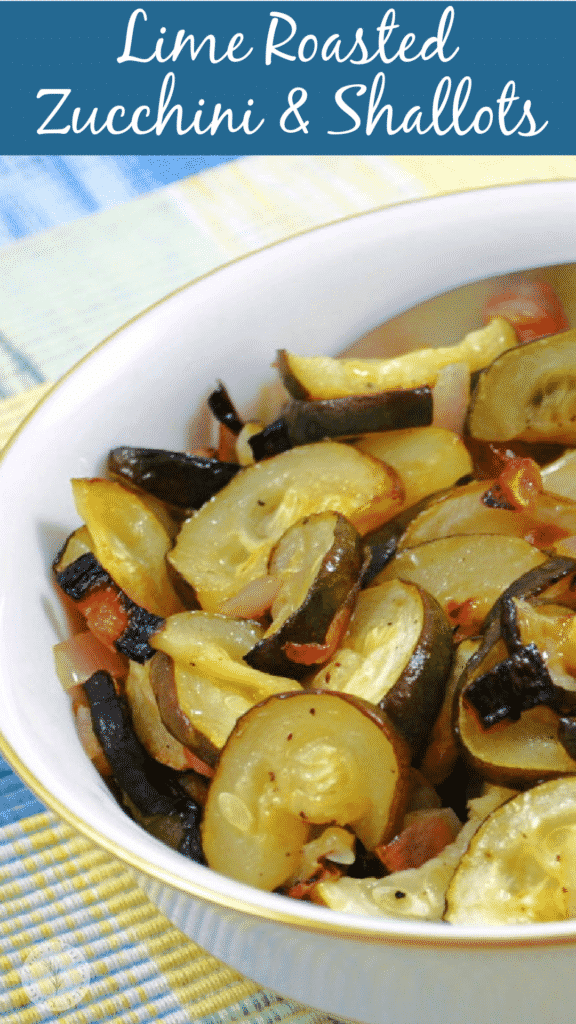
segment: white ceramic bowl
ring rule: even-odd
[[[139,828],[120,809],[80,749],[67,703],[54,674],[51,651],[61,614],[48,576],[53,553],[77,521],[68,483],[70,477],[96,474],[107,450],[119,444],[178,447],[189,439],[191,418],[216,378],[223,378],[240,404],[248,402],[260,382],[271,377],[269,366],[277,345],[308,353],[337,352],[371,329],[421,301],[473,281],[521,269],[576,261],[576,182],[499,188],[406,204],[332,225],[259,252],[183,289],[130,323],[77,366],[42,403],[5,453],[0,470],[0,554],[3,589],[0,616],[0,749],[38,795],[62,817],[131,866],[153,901],[180,928],[221,959],[273,990],[335,1014],[377,1024],[493,1024],[572,1024],[576,1002],[576,922],[488,930],[339,915],[322,908],[251,889],[182,858]],[[432,332],[430,315],[409,316],[380,335],[390,345],[456,341],[478,308],[477,298],[491,286],[475,288],[472,315],[459,295],[432,305],[439,323]]]

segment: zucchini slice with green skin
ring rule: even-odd
[[[78,558],[83,554],[93,553],[93,545],[87,527],[84,526],[77,529],[67,537],[64,543],[56,555],[53,562],[53,569],[57,577],[61,573]]]
[[[456,363],[466,363],[471,373],[488,365],[501,353],[519,343],[514,330],[506,320],[496,317],[485,328],[469,334],[456,346],[423,349],[390,359],[338,359],[327,357],[302,357],[284,350],[278,352],[277,363],[284,386],[295,399],[330,399],[382,391],[434,385],[439,372],[443,367]]]
[[[500,630],[496,621],[492,621],[482,648],[488,654],[492,638],[504,641],[508,655],[483,674],[478,675],[464,686],[463,698],[476,712],[483,728],[489,728],[503,719],[518,720],[523,712],[537,705],[547,705],[556,713],[574,715],[576,709],[576,617],[570,609],[553,603],[540,603],[533,605],[527,600],[516,597],[508,597],[497,602],[500,609]]]
[[[275,693],[302,689],[294,680],[266,674],[248,666],[242,658],[262,636],[264,630],[257,623],[233,620],[221,615],[197,611],[170,616],[151,640],[159,653],[150,663],[150,681],[161,719],[168,732],[208,764],[214,766],[225,741],[237,719],[251,707]]]
[[[360,584],[363,561],[363,544],[357,530],[342,516],[331,511],[307,517],[287,530],[271,553],[268,575],[281,580],[281,587],[271,609],[272,623],[259,641],[243,658],[248,664],[261,671],[300,679],[331,656],[346,628]]]
[[[112,678],[105,672],[96,672],[83,686],[89,702],[93,729],[113,771],[114,779],[137,813],[137,820],[152,833],[161,836],[182,853],[203,864],[204,858],[200,842],[199,828],[201,812],[200,806],[180,784],[176,773],[149,756],[135,734],[126,703],[116,692]]]
[[[207,611],[218,611],[226,601],[238,593],[249,583],[266,574],[271,551],[288,528],[306,516],[325,511],[338,512],[350,520],[362,535],[392,516],[402,501],[402,488],[394,471],[349,445],[328,441],[297,448],[243,469],[227,486],[183,525],[168,560],[194,588],[200,604]]]
[[[199,508],[232,479],[240,468],[238,464],[221,462],[217,459],[191,455],[185,453],[145,448],[119,447],[109,451],[107,470],[113,479],[140,489],[184,512]]]
[[[129,670],[125,683],[124,694],[130,710],[134,732],[147,753],[157,761],[177,771],[188,771],[197,767],[197,762],[190,754],[189,750],[168,731],[162,721],[150,681],[150,660],[142,666],[132,661],[129,665]]]
[[[432,786],[436,787],[448,778],[460,755],[460,749],[453,728],[453,712],[454,698],[460,679],[468,661],[479,648],[481,641],[478,639],[462,640],[457,646],[454,653],[451,671],[445,689],[445,693],[440,711],[436,718],[429,735],[428,744],[420,764],[419,769]]]
[[[413,547],[427,541],[456,534],[499,534],[524,538],[538,547],[549,549],[566,537],[576,534],[576,502],[544,492],[536,495],[532,507],[526,511],[495,507],[488,504],[491,484],[487,481],[473,481],[433,498],[417,516],[412,517],[398,543],[398,549]]]
[[[453,536],[436,539],[398,552],[374,581],[373,585],[392,579],[401,579],[415,583],[434,596],[453,624],[459,626],[461,632],[471,637],[481,632],[486,617],[499,597],[519,576],[549,560],[545,554],[521,538],[484,534],[475,534],[466,536]]]
[[[488,729],[503,720],[518,721],[522,713],[542,704],[556,709],[557,693],[541,653],[534,643],[529,643],[518,648],[488,671],[476,677],[465,686],[462,696],[465,703],[471,706],[478,716],[482,729]]]
[[[410,524],[420,513],[426,509],[440,497],[449,492],[444,491],[423,497],[413,505],[404,508],[375,531],[365,535],[365,546],[370,555],[370,562],[363,576],[362,586],[368,586],[397,553],[401,540]]]
[[[472,437],[490,441],[505,441],[517,438],[524,441],[555,442],[571,445],[576,444],[576,330],[572,330],[533,341],[500,355],[481,375],[471,401],[468,419],[468,430]]]
[[[564,920],[575,916],[573,879],[576,868],[576,778],[565,778],[546,782],[514,797],[490,814],[473,837],[454,874],[447,891],[447,906],[444,919],[454,924],[502,925]]]
[[[561,737],[569,736],[571,728],[565,723],[576,714],[576,616],[572,610],[562,605],[537,601],[536,604],[516,597],[502,603],[501,622],[502,636],[511,655],[528,644],[534,643],[545,660],[546,668],[554,688],[551,706],[568,716],[564,725],[559,726],[559,738],[571,756],[576,753],[576,749],[572,743],[568,746]]]
[[[501,601],[501,624],[502,636],[510,654],[531,642],[535,643],[539,649],[548,651],[546,659],[549,664],[554,660],[554,649],[560,659],[567,653],[571,667],[576,667],[576,617],[573,610],[563,605],[536,599],[536,603],[519,597],[512,597]]]
[[[252,705],[281,690],[300,690],[299,684],[290,678],[283,678],[260,671],[246,664],[244,657],[264,635],[264,629],[259,624],[248,620],[235,620],[219,614],[199,611],[193,611],[169,617],[158,632],[151,639],[152,646],[173,658],[176,663],[195,669],[198,673],[221,683],[224,691],[236,692],[244,696]]]
[[[538,705],[523,711],[516,721],[503,721],[493,729],[484,728],[476,710],[466,699],[466,691],[479,678],[494,671],[507,660],[508,652],[502,639],[498,639],[491,645],[484,644],[468,662],[455,694],[453,727],[466,760],[479,775],[497,784],[523,789],[542,780],[576,773],[576,764],[566,751],[558,738],[559,713],[548,706]]]
[[[410,745],[416,758],[421,752],[441,705],[452,660],[452,628],[438,603],[417,585],[398,580],[393,580],[363,591],[359,596],[344,640],[332,658],[314,678],[313,686],[352,694],[379,706],[388,716]]]
[[[95,557],[125,594],[136,604],[161,617],[180,611],[183,605],[171,585],[166,566],[166,555],[172,544],[172,539],[160,520],[137,493],[115,481],[93,478],[95,479],[72,479],[72,490],[78,513],[88,528]]]
[[[558,730],[558,739],[567,753],[574,761],[576,766],[576,715],[570,715],[568,716],[562,716],[559,721]]]
[[[397,389],[376,394],[354,395],[343,398],[318,401],[306,401],[292,400],[284,411],[282,417],[251,438],[248,443],[257,459],[297,446],[318,442],[326,438],[342,438],[366,433],[407,428],[425,427],[431,424],[433,415],[432,392],[428,386],[412,389]]]
[[[233,682],[239,682],[244,678],[250,682],[254,674],[243,662],[243,657],[263,635],[264,629],[259,623],[248,620],[235,620],[224,615],[197,610],[191,610],[168,617],[151,639],[151,645],[177,661],[191,665],[201,670]]]
[[[576,603],[576,560],[562,556],[546,557],[542,562],[518,576],[502,593],[488,614],[482,630],[489,643],[501,635],[508,644],[510,639],[506,632],[502,633],[503,618],[506,614],[506,608],[513,599],[531,600],[539,597],[549,603],[558,603],[573,608]],[[513,644],[509,649],[513,651]]]
[[[217,421],[228,429],[236,438],[240,433],[244,425],[234,405],[224,384],[220,380],[217,386],[207,399],[207,404]]]
[[[150,663],[150,681],[162,723],[173,737],[211,767],[217,763],[222,747],[236,722],[253,704],[246,696],[227,687],[219,680],[211,679],[193,667],[174,661],[162,652],[158,652]]]
[[[409,749],[386,716],[362,700],[340,693],[311,691],[274,696],[247,712],[237,723],[224,748],[208,795],[202,828],[203,848],[210,868],[267,891],[274,889],[296,876],[312,826],[333,823],[350,826],[368,850],[394,835],[407,798]]]
[[[300,691],[301,687],[294,681],[252,670],[251,686],[244,679],[240,684],[212,675],[194,666],[173,660],[161,652],[150,661],[150,681],[162,721],[169,733],[208,765],[215,765],[225,742],[236,722],[249,708],[276,693]]]
[[[112,578],[99,563],[89,546],[90,536],[85,527],[70,536],[56,557],[54,569],[56,583],[86,618],[88,626],[99,638],[113,646],[118,652],[141,664],[153,656],[154,652],[148,641],[151,634],[155,633],[163,623],[162,618],[135,604],[116,584]],[[108,608],[115,607],[115,622],[111,622],[110,615],[106,615],[106,636],[102,636],[94,624],[91,611],[98,617],[97,603],[101,597]],[[77,552],[83,548],[88,548],[78,556]]]

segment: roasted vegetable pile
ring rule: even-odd
[[[183,854],[246,883],[350,912],[491,924],[564,919],[576,915],[576,339],[555,296],[542,284],[517,280],[511,293],[493,297],[480,327],[453,348],[434,347],[391,359],[337,359],[277,354],[285,401],[264,423],[244,422],[222,383],[208,399],[219,435],[216,447],[185,453],[124,447],[109,452],[108,478],[71,481],[81,524],[70,536],[54,561],[54,577],[74,623],[72,638],[55,647],[58,675],[69,692],[82,744],[128,814]]]

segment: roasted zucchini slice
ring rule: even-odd
[[[279,350],[277,362],[282,381],[292,396],[297,399],[331,399],[390,390],[434,385],[439,371],[445,366],[455,363],[466,363],[472,373],[488,365],[501,353],[518,344],[516,335],[510,324],[502,318],[495,318],[485,328],[467,335],[459,345],[441,348],[428,348],[389,359],[336,359],[328,357],[302,357],[284,350]]]
[[[557,710],[558,696],[544,659],[535,644],[530,643],[519,647],[488,670],[472,679],[465,687],[462,695],[464,703],[470,706],[477,715],[482,729],[488,729],[505,719],[517,722],[523,713],[543,704]]]
[[[265,630],[257,623],[245,620],[235,620],[219,614],[200,611],[191,611],[169,617],[151,640],[152,645],[181,664],[196,669],[199,673],[221,681],[238,690],[253,704],[276,692],[282,687],[287,690],[301,689],[293,679],[272,677],[247,665],[243,658],[263,636]]]
[[[576,449],[569,449],[558,458],[541,469],[541,477],[544,488],[554,494],[576,500]]]
[[[237,719],[255,704],[276,693],[301,689],[298,683],[291,679],[269,675],[250,667],[243,661],[243,657],[263,635],[263,629],[256,623],[233,620],[221,615],[197,611],[193,611],[169,617],[161,630],[151,640],[160,653],[151,662],[150,681],[161,719],[167,730],[181,743],[210,765],[215,765],[221,749]]]
[[[425,778],[434,786],[440,785],[450,774],[460,755],[460,748],[453,727],[453,710],[455,693],[467,663],[480,646],[480,639],[461,641],[456,648],[441,707],[430,732],[427,746],[419,767]]]
[[[424,427],[369,434],[354,443],[358,449],[380,459],[396,471],[402,482],[405,492],[404,502],[407,507],[436,492],[451,487],[472,471],[472,460],[461,438],[451,431],[438,427],[428,426]]]
[[[93,554],[93,544],[87,526],[80,527],[67,537],[62,547],[58,552],[53,563],[53,570],[57,576],[81,556],[85,554]]]
[[[275,696],[248,711],[238,722],[224,748],[209,792],[202,829],[203,848],[210,868],[268,891],[297,876],[303,848],[309,837],[311,826],[331,823],[350,826],[369,850],[394,833],[405,802],[409,760],[408,748],[387,718],[364,702],[344,694],[316,691]]]
[[[532,341],[500,355],[482,374],[472,397],[468,420],[468,428],[471,436],[483,440],[504,441],[515,438],[528,441],[560,442],[569,445],[576,444],[576,330],[572,329],[559,334]]]
[[[56,583],[84,617],[91,632],[104,643],[136,662],[143,663],[155,653],[148,643],[149,636],[160,628],[163,622],[162,618],[137,605],[128,598],[98,561],[89,546],[90,536],[85,527],[70,536],[56,557],[54,569]]]
[[[362,533],[368,532],[393,514],[402,501],[402,488],[394,471],[348,445],[335,442],[323,442],[292,450],[242,470],[227,486],[183,525],[169,560],[187,581],[194,587],[201,606],[207,611],[218,611],[225,602],[252,581],[265,574],[272,549],[286,530],[305,516],[324,511],[340,512]]]
[[[427,541],[456,534],[499,534],[523,538],[538,547],[550,549],[565,537],[576,534],[576,502],[546,493],[540,493],[535,496],[530,508],[526,510],[518,510],[496,507],[490,501],[490,485],[485,481],[475,481],[456,488],[431,500],[419,514],[411,518],[398,542],[398,549],[413,547]]]
[[[118,447],[111,451],[108,458],[108,471],[113,479],[140,489],[184,512],[199,508],[232,479],[240,468],[238,464],[222,462],[217,459],[163,450],[144,448]]]
[[[368,586],[395,555],[408,526],[418,515],[445,492],[439,492],[435,494],[426,496],[414,504],[404,508],[375,531],[371,532],[365,536],[365,546],[370,555],[370,562],[363,576],[362,586]]]
[[[502,635],[511,652],[510,638],[506,631],[506,618],[509,614],[510,602],[516,599],[531,601],[544,601],[548,604],[558,603],[569,608],[574,606],[576,602],[576,561],[572,558],[557,555],[548,558],[519,576],[505,589],[491,609],[484,623],[483,632],[487,638],[496,627],[491,642]]]
[[[208,765],[212,767],[217,763],[221,750],[237,719],[253,706],[254,701],[247,698],[245,693],[220,680],[212,678],[191,666],[174,661],[159,651],[150,662],[150,681],[162,723],[173,737]]]
[[[394,872],[384,878],[368,877],[362,878],[344,877],[335,881],[323,880],[316,885],[312,895],[314,901],[341,912],[355,914],[366,914],[372,916],[414,918],[424,920],[441,920],[445,910],[446,891],[456,868],[472,837],[485,817],[504,801],[514,795],[513,790],[488,786],[485,795],[469,801],[469,819],[460,831],[454,842],[445,847],[439,855],[424,863],[421,867]]]
[[[88,529],[96,558],[118,586],[134,603],[161,617],[180,611],[182,605],[172,586],[168,575],[165,558],[173,542],[164,526],[137,494],[115,481],[100,479],[73,479],[72,488],[77,511]]]
[[[533,602],[517,597],[502,602],[501,617],[502,634],[510,653],[530,643],[534,643],[540,651],[544,653],[548,669],[554,679],[576,671],[576,616],[572,610],[566,606],[537,599]],[[572,687],[576,689],[576,682]]]
[[[238,621],[223,615],[196,610],[191,610],[168,617],[160,626],[151,641],[153,646],[176,660],[207,670],[212,669],[225,673],[224,677],[229,678],[230,665],[234,665],[234,679],[238,671],[251,675],[242,661],[243,657],[263,635],[264,629],[259,623],[246,620]]]
[[[96,672],[83,686],[89,703],[93,730],[112,769],[115,781],[127,799],[127,805],[140,823],[148,830],[192,859],[203,862],[204,858],[200,843],[199,828],[201,810],[199,804],[181,785],[177,774],[149,756],[135,734],[127,706],[117,693],[111,678],[106,672]]]
[[[517,720],[522,712],[542,703],[559,713],[573,715],[576,711],[576,617],[570,608],[538,600],[533,604],[521,598],[504,596],[495,606],[500,609],[500,622],[491,614],[480,657],[498,640],[503,640],[508,654],[498,663],[465,684],[464,698],[475,710],[483,727],[487,728],[506,718]]]
[[[236,409],[224,384],[220,380],[217,386],[207,399],[207,404],[214,416],[220,424],[226,427],[236,438],[240,433],[244,425]]]
[[[479,775],[497,784],[523,789],[545,779],[576,773],[576,764],[566,751],[558,738],[559,713],[544,704],[533,706],[527,710],[520,710],[517,720],[501,721],[492,728],[485,728],[476,709],[466,700],[466,691],[480,678],[496,670],[507,661],[508,653],[503,641],[499,638],[492,646],[484,644],[468,662],[455,695],[454,706],[454,729],[467,760]],[[502,694],[503,702],[508,695]],[[518,677],[523,678],[521,669]]]
[[[564,920],[576,915],[576,889],[574,883],[576,868],[576,777],[546,782],[514,797],[490,814],[473,837],[456,870],[448,888],[445,920],[454,924],[502,925]]]
[[[432,394],[429,386],[411,389],[398,389],[375,394],[353,395],[347,397],[320,401],[292,400],[283,412],[282,416],[248,441],[256,459],[264,458],[296,446],[313,443],[328,438],[340,438],[378,431],[396,430],[402,428],[427,427],[432,421],[433,411]]]
[[[161,718],[157,702],[150,683],[150,661],[143,665],[130,661],[129,671],[125,682],[124,694],[130,710],[134,732],[147,753],[157,761],[177,771],[186,771],[197,767],[197,760],[191,756],[190,750],[176,739],[166,728]]]
[[[287,530],[273,550],[268,569],[268,575],[282,583],[271,609],[272,623],[258,642],[243,658],[254,668],[277,675],[301,678],[330,658],[347,626],[359,587],[363,558],[362,540],[354,527],[342,516],[332,511],[307,517]]]
[[[486,616],[502,593],[521,575],[547,561],[545,554],[521,538],[492,535],[446,536],[398,552],[374,581],[374,585],[390,579],[403,579],[417,584],[435,597],[453,624],[459,626],[461,632],[473,637],[480,632]]]
[[[344,640],[332,658],[314,678],[313,686],[351,694],[376,704],[388,715],[398,730],[407,740],[416,756],[420,753],[441,705],[452,659],[452,629],[444,613],[434,598],[414,584],[398,580],[393,580],[361,591]]]

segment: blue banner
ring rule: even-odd
[[[344,0],[340,2],[235,0],[231,2],[124,2],[33,2],[0,3],[0,64],[4,95],[0,117],[4,153],[197,154],[219,153],[428,154],[564,154],[576,152],[576,120],[574,116],[574,48],[576,9],[574,2],[434,2]]]

